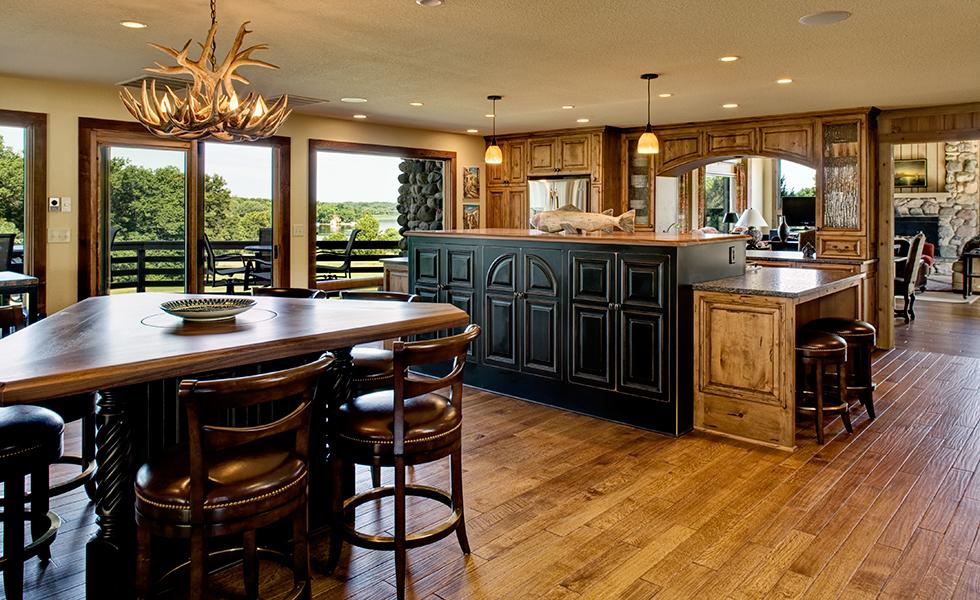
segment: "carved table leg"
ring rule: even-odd
[[[330,351],[336,359],[328,369],[321,382],[321,389],[317,396],[318,403],[314,408],[314,423],[312,435],[316,449],[312,457],[311,506],[325,507],[330,497],[330,474],[328,469],[330,420],[332,411],[351,398],[353,387],[351,347]],[[326,524],[329,511],[318,511],[311,511],[312,518],[317,526],[321,527]]]
[[[128,409],[127,389],[101,391],[98,407],[96,446],[96,522],[99,529],[87,544],[86,561],[86,597],[91,598],[118,598],[131,596],[135,561],[133,551],[134,508],[131,424]]]

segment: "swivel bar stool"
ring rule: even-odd
[[[797,413],[815,415],[817,443],[824,444],[824,419],[826,414],[839,415],[848,433],[853,433],[848,411],[846,375],[847,345],[844,339],[837,335],[804,329],[797,333],[796,347],[797,363]],[[834,367],[834,385],[827,386],[827,367]],[[836,392],[836,397],[832,397],[827,391]]]
[[[49,511],[48,468],[61,457],[63,449],[64,421],[53,411],[36,406],[20,405],[0,408],[0,475],[4,488],[2,520],[4,524],[3,535],[3,555],[0,559],[6,598],[16,600],[23,598],[23,566],[26,559],[36,556],[46,563],[51,558],[50,545],[54,540],[61,522],[57,514]],[[30,511],[25,511],[25,479],[30,474],[31,480]],[[24,547],[24,523],[28,519],[31,523],[32,542]]]
[[[875,419],[876,415],[873,402],[873,394],[875,387],[872,378],[872,355],[876,342],[876,330],[873,325],[862,320],[830,317],[818,319],[807,324],[805,328],[837,335],[844,339],[847,344],[847,369],[848,377],[847,388],[849,393],[855,394],[865,407],[870,419]]]

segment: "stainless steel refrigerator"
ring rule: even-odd
[[[532,217],[539,212],[558,209],[568,204],[574,205],[584,211],[589,211],[589,200],[590,180],[588,176],[576,177],[541,179],[531,179],[528,183],[528,201],[529,205],[528,218]]]

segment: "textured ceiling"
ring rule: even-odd
[[[498,132],[581,126],[576,118],[591,118],[591,125],[637,126],[645,121],[645,87],[638,75],[651,70],[662,74],[653,93],[672,92],[672,99],[653,98],[655,124],[874,105],[882,108],[980,101],[980,0],[446,0],[442,7],[422,8],[408,0],[219,0],[219,54],[226,50],[239,22],[249,19],[255,32],[245,41],[270,43],[272,49],[258,56],[282,66],[279,72],[251,69],[255,83],[272,96],[282,92],[326,99],[331,103],[305,111],[343,118],[362,111],[374,122],[450,131],[478,128],[484,134],[489,127],[487,94],[503,94],[498,110]],[[200,42],[208,28],[208,8],[205,0],[99,0],[0,0],[0,74],[113,83],[141,75],[141,69],[164,56],[144,44],[150,41],[178,47],[191,37]],[[851,19],[831,26],[809,27],[798,24],[798,17],[818,10],[851,10]],[[147,30],[128,30],[117,24],[127,18],[149,23]],[[338,101],[347,95],[369,98],[368,104],[350,105]],[[742,58],[734,63],[720,63],[717,58],[732,53]],[[773,83],[780,76],[796,80],[786,87]],[[739,109],[725,110],[722,103],[739,103]],[[407,104],[416,100],[426,103],[419,109]]]

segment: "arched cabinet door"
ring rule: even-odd
[[[563,254],[560,250],[540,249],[526,249],[522,251],[523,282],[520,309],[523,313],[519,329],[521,345],[521,370],[550,378],[561,379],[562,347],[561,280],[559,274],[563,272]]]
[[[519,298],[518,290],[519,276],[519,250],[512,247],[484,247],[485,287],[483,319],[484,329],[482,336],[484,349],[483,362],[496,367],[519,370],[519,346],[518,342]]]

